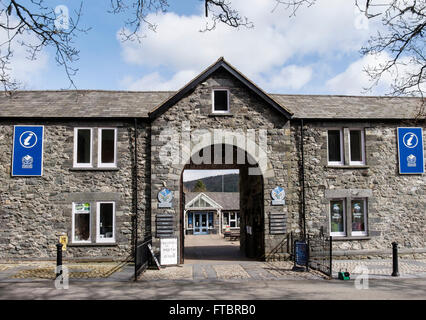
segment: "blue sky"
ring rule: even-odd
[[[144,91],[157,90],[177,90],[196,75],[222,56],[267,92],[297,94],[365,94],[362,89],[368,86],[368,78],[361,70],[368,64],[377,64],[386,57],[362,57],[358,51],[376,29],[371,23],[367,25],[355,7],[353,1],[321,0],[314,6],[302,9],[295,17],[289,17],[290,12],[279,6],[274,10],[275,0],[232,0],[232,5],[255,24],[253,29],[237,29],[221,26],[210,32],[198,32],[209,20],[204,17],[203,2],[199,0],[171,1],[167,13],[149,16],[149,20],[158,24],[157,33],[142,28],[141,35],[145,36],[141,43],[120,41],[118,33],[127,17],[108,13],[110,1],[84,1],[80,26],[90,28],[87,34],[80,34],[74,45],[80,50],[79,59],[72,65],[80,70],[74,78],[77,89],[132,90]],[[56,65],[53,51],[48,49],[40,53],[38,61],[34,62],[27,61],[18,49],[16,56],[14,75],[23,82],[25,89],[52,90],[68,88],[69,83],[62,68]],[[71,13],[79,5],[79,1],[64,0],[60,1],[49,0],[51,6],[66,5]],[[384,94],[389,83],[385,77],[383,84],[367,94]]]

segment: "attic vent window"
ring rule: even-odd
[[[229,113],[229,90],[225,89],[216,89],[212,91],[213,109],[213,113]]]

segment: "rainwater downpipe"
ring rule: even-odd
[[[302,197],[302,214],[303,234],[303,240],[306,240],[306,224],[305,205],[305,177],[304,166],[305,168],[304,159],[304,132],[303,134],[304,122],[302,118],[301,121],[300,129],[301,145],[301,177]]]
[[[135,205],[134,203],[135,225],[134,244],[135,274],[135,282],[137,278],[137,274],[136,265],[138,260],[137,259],[137,255],[138,233],[138,177],[137,154],[137,138],[138,134],[137,127],[137,118],[134,118],[134,164],[133,168],[134,174],[134,184],[133,186],[134,190],[133,190]]]

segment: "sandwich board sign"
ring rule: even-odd
[[[398,145],[399,167],[400,174],[420,174],[424,173],[424,163],[423,140],[423,133],[421,127],[397,127]]]
[[[13,150],[12,163],[12,176],[42,176],[43,172],[43,144],[44,126],[14,126]]]

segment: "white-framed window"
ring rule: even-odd
[[[328,129],[327,132],[327,144],[328,160],[328,164],[331,165],[343,165],[344,163],[344,159],[343,136],[343,129]]]
[[[83,202],[76,202],[72,204],[72,243],[91,243],[91,204]]]
[[[360,198],[358,199],[351,199],[351,224],[352,222],[351,231],[351,236],[367,236],[367,200],[364,198]]]
[[[73,167],[92,167],[92,136],[93,138],[92,128],[74,128],[74,156]]]
[[[240,217],[238,212],[224,212],[223,215],[223,228],[225,228],[228,226],[231,228],[239,228],[240,226]]]
[[[212,113],[228,113],[230,112],[229,101],[229,90],[227,89],[213,89],[212,92]]]
[[[117,153],[116,149],[117,143],[117,128],[98,128],[98,167],[117,167]]]
[[[96,242],[115,242],[115,202],[106,201],[104,202],[97,202],[97,211]]]
[[[330,235],[333,236],[346,236],[346,218],[345,199],[333,199],[331,200],[330,201]]]
[[[365,163],[365,139],[364,130],[360,129],[351,129],[353,128],[349,129],[349,164],[352,165],[364,165]]]

